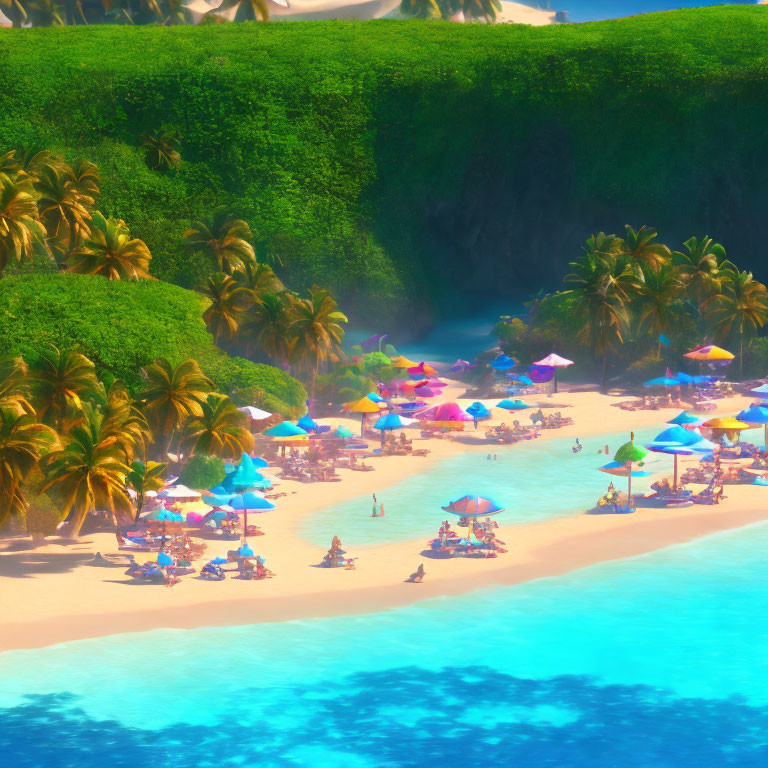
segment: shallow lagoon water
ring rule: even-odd
[[[758,525],[628,560],[598,565],[566,576],[455,598],[445,598],[373,615],[194,631],[159,631],[70,643],[39,651],[16,651],[0,655],[0,750],[11,766],[163,765],[168,766],[410,766],[441,765],[634,766],[761,766],[768,756],[768,600],[766,596],[768,525]]]
[[[376,473],[370,473],[371,493],[359,496],[315,513],[306,520],[301,533],[312,543],[327,546],[333,536],[338,534],[345,544],[356,546],[420,537],[432,538],[447,515],[440,507],[468,493],[475,493],[489,497],[505,508],[498,519],[503,523],[523,523],[583,512],[591,508],[605,491],[611,478],[618,489],[626,488],[626,480],[599,472],[598,468],[612,459],[612,454],[630,435],[623,433],[582,439],[585,448],[577,455],[572,452],[573,439],[567,438],[527,441],[509,446],[489,446],[487,450],[468,452],[427,464],[423,472],[409,476],[395,486],[376,488]],[[667,471],[671,466],[671,458],[651,453],[646,463],[650,471]],[[371,516],[373,491],[385,506],[385,518],[375,518]],[[665,427],[636,431],[636,443],[648,442]],[[648,479],[638,479],[633,482],[633,491],[642,492],[649,489]],[[611,456],[596,453],[607,444],[611,450]],[[497,456],[497,460],[487,460],[488,451]]]

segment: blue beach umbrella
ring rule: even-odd
[[[509,370],[516,365],[516,361],[512,358],[504,354],[499,354],[490,364],[491,367],[498,371],[505,371]]]
[[[652,442],[654,444],[671,444],[687,446],[697,442],[702,438],[697,433],[686,429],[678,425],[673,425],[657,435]]]
[[[764,425],[764,439],[766,447],[768,447],[768,407],[762,406],[757,406],[753,405],[738,414],[737,419],[750,424],[760,425]]]
[[[616,461],[612,461],[602,466],[598,470],[618,476],[626,477],[630,474],[626,464]],[[651,476],[651,473],[643,470],[635,470],[633,469],[631,473],[631,478],[646,477]]]
[[[307,431],[290,422],[285,421],[265,431],[263,434],[269,437],[291,437],[295,436],[306,435]]]
[[[372,402],[377,403],[385,402],[385,398],[381,397],[377,392],[370,392],[367,396]]]
[[[334,432],[333,435],[338,438],[343,439],[348,439],[354,436],[351,430],[341,424]]]
[[[680,371],[676,373],[675,378],[682,384],[694,384],[694,377],[684,372]]]
[[[504,399],[495,406],[507,410],[523,410],[531,407],[520,400],[516,400]]]
[[[217,565],[222,565],[227,563],[228,562],[227,558],[221,557],[222,556],[218,556],[210,561],[209,560],[210,564]]]
[[[682,412],[672,419],[668,420],[667,423],[670,424],[681,426],[688,424],[696,424],[700,423],[700,419],[694,415],[690,414],[686,411],[682,411]]]
[[[204,495],[203,502],[214,509],[229,505],[230,500],[235,496],[227,494],[221,495],[212,493]]]
[[[659,377],[648,381],[643,384],[644,387],[668,387],[679,386],[680,382],[679,380],[671,378],[664,376],[666,377]]]
[[[476,421],[483,420],[491,418],[491,412],[484,404],[478,401],[469,406],[465,411]]]
[[[381,443],[383,448],[385,442],[385,435],[386,431],[390,431],[402,428],[413,423],[414,420],[404,417],[398,414],[389,414],[382,417],[374,424],[374,428],[381,431]]]
[[[247,516],[249,511],[263,511],[275,509],[275,505],[271,502],[259,494],[248,492],[247,493],[239,494],[231,498],[228,504],[232,509],[243,512],[243,523],[244,539],[247,534]]]
[[[317,424],[312,418],[307,415],[300,417],[296,425],[301,429],[307,432],[314,432],[317,428]]]
[[[256,469],[255,462],[247,453],[243,453],[239,463],[234,472],[226,476],[222,485],[226,488],[230,488],[236,491],[242,491],[250,488],[267,487],[271,487],[271,483],[260,473]],[[259,460],[265,464],[264,460]]]

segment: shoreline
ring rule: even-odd
[[[277,577],[260,583],[230,579],[216,584],[188,576],[172,589],[126,581],[122,570],[86,566],[95,551],[115,551],[114,535],[103,533],[84,536],[79,542],[49,542],[35,549],[14,548],[14,540],[0,552],[0,577],[3,583],[0,607],[5,617],[0,632],[0,651],[39,647],[86,638],[163,628],[182,629],[319,618],[387,610],[442,596],[458,595],[484,588],[509,586],[541,578],[556,576],[604,562],[632,557],[768,519],[761,497],[765,490],[756,486],[727,486],[726,499],[719,505],[672,509],[642,508],[632,515],[575,515],[513,525],[500,524],[499,537],[507,542],[509,552],[494,559],[434,560],[420,555],[431,532],[427,528],[422,538],[359,547],[360,560],[355,570],[313,568],[325,551],[303,539],[299,532],[306,518],[319,509],[371,492],[372,484],[378,494],[434,462],[468,450],[488,451],[489,443],[469,444],[454,440],[435,440],[425,443],[432,451],[427,458],[389,457],[368,460],[376,466],[375,473],[344,472],[341,484],[305,484],[285,480],[279,487],[290,494],[280,499],[277,511],[256,518],[265,535],[251,541],[256,550],[264,555]],[[661,424],[677,412],[672,410],[626,412],[608,404],[619,399],[592,393],[562,393],[556,400],[572,403],[573,426],[544,432],[541,440],[622,432]],[[403,582],[422,560],[428,574],[422,585]],[[748,398],[736,397],[718,402],[718,412],[735,412]],[[496,448],[513,458],[514,450],[525,450],[526,443]],[[218,542],[209,548],[209,553],[226,545]],[[326,419],[335,424],[350,420]]]

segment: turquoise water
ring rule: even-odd
[[[16,651],[0,655],[0,752],[7,764],[27,768],[71,766],[304,766],[542,766],[564,768],[765,766],[768,759],[768,603],[765,586],[768,575],[768,525],[759,525],[629,560],[599,565],[567,576],[365,616],[193,631],[158,631],[67,644],[40,651]]]
[[[394,486],[376,488],[376,472],[370,473],[370,492],[313,514],[305,523],[301,533],[312,543],[325,546],[333,535],[338,535],[346,545],[357,546],[420,537],[433,538],[446,514],[440,507],[468,493],[475,493],[492,498],[506,510],[498,516],[501,523],[522,523],[586,511],[594,506],[612,478],[596,469],[612,459],[613,452],[629,437],[624,433],[583,439],[584,449],[578,455],[572,452],[573,439],[567,438],[524,442],[509,446],[488,446],[498,459],[489,461],[487,451],[470,452],[427,464],[420,474],[410,476]],[[648,458],[648,468],[653,471],[668,471],[673,463],[669,457],[651,454]],[[371,518],[373,491],[385,507],[385,518]],[[636,442],[650,441],[663,427],[636,432]],[[648,489],[648,479],[638,479],[633,482],[633,491],[642,492]],[[597,450],[608,444],[612,456],[598,455]],[[626,488],[626,479],[613,478],[618,488]]]
[[[710,0],[544,0],[538,4],[532,0],[524,4],[529,5],[567,11],[569,22],[582,22],[616,18],[645,13],[695,7],[728,4],[737,4],[754,5],[755,1],[751,0],[741,3],[725,3],[721,0],[717,3]]]

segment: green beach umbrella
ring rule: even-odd
[[[632,508],[631,482],[632,478],[632,464],[643,460],[649,453],[644,447],[634,444],[634,433],[631,432],[630,441],[622,445],[617,451],[614,457],[614,461],[627,465],[629,469],[628,480],[628,509]]]

